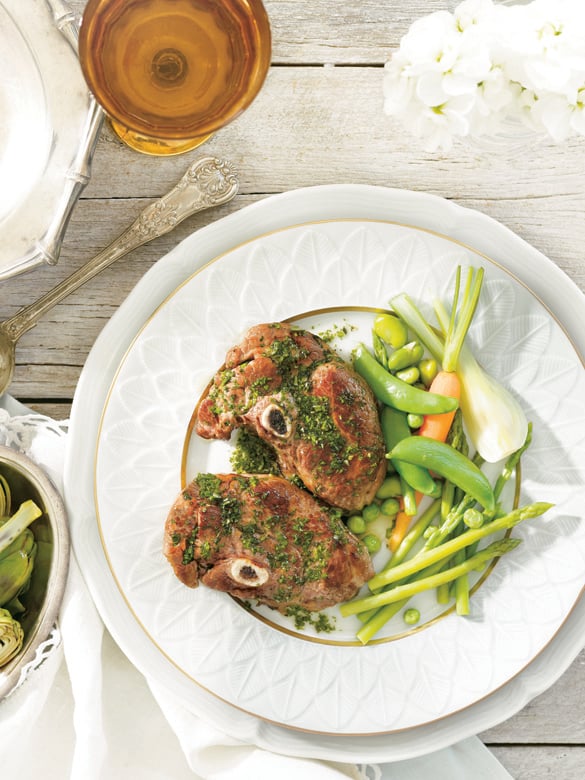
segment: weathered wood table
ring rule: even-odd
[[[167,159],[148,158],[123,147],[104,126],[94,158],[91,180],[72,215],[59,263],[0,283],[0,318],[7,318],[54,285],[116,237],[148,202],[164,193],[178,180],[191,161],[203,152],[231,159],[240,173],[240,194],[228,205],[189,219],[168,235],[139,250],[107,270],[56,308],[19,342],[12,394],[30,407],[59,419],[67,418],[80,371],[97,335],[147,269],[186,235],[206,224],[267,195],[309,185],[351,182],[390,186],[435,194],[494,217],[544,253],[585,290],[585,139],[572,140],[560,146],[545,142],[527,151],[489,153],[460,142],[448,153],[426,153],[382,109],[382,65],[414,19],[450,4],[435,0],[359,0],[265,0],[273,26],[273,65],[262,94],[245,114],[210,140],[199,152]],[[514,717],[480,736],[515,778],[581,779],[585,772],[585,650],[557,683]],[[74,7],[81,12],[84,0],[76,0]]]

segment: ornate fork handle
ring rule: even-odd
[[[21,335],[34,326],[40,317],[60,301],[117,260],[136,248],[170,231],[184,219],[202,210],[225,203],[235,195],[238,189],[238,181],[232,164],[222,159],[207,157],[193,163],[176,186],[165,195],[145,208],[131,226],[107,247],[46,294],[3,323],[2,329],[11,340],[16,341]]]

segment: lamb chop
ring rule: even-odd
[[[165,528],[164,552],[177,577],[189,587],[196,587],[199,582],[242,599],[254,599],[284,613],[293,606],[316,611],[351,598],[374,573],[370,557],[365,547],[345,526],[338,511],[324,505],[307,492],[281,477],[231,474],[199,474],[177,498],[169,513]]]
[[[252,326],[240,343],[228,351],[224,365],[216,374],[197,411],[195,430],[203,438],[229,439],[234,428],[243,427],[253,431],[274,448],[282,475],[288,478],[295,476],[314,494],[329,504],[348,512],[358,511],[371,502],[385,475],[386,469],[384,445],[375,398],[364,380],[320,338],[309,332],[283,323]]]

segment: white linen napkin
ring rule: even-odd
[[[468,738],[451,747],[414,759],[379,765],[357,765],[283,756],[245,743],[218,730],[177,702],[153,681],[147,681],[116,646],[99,617],[73,554],[58,625],[39,665],[10,696],[0,703],[0,754],[2,758],[2,776],[29,780],[42,776],[47,780],[171,780],[275,780],[286,780],[301,777],[305,780],[458,780],[510,780],[511,776],[477,737]],[[47,472],[61,491],[67,425],[34,414],[6,395],[0,398],[0,442],[24,451]]]

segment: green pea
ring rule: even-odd
[[[392,497],[384,500],[380,506],[381,513],[386,516],[390,517],[394,517],[398,512],[400,508],[400,505],[397,499]]]
[[[407,415],[407,423],[411,429],[416,429],[420,428],[424,421],[424,416],[417,414],[411,414],[413,413]]]
[[[362,511],[362,515],[365,522],[369,523],[375,520],[379,517],[380,513],[380,507],[377,503],[373,503],[364,507]]]
[[[375,333],[384,341],[394,349],[398,349],[406,344],[408,336],[406,325],[395,315],[384,313],[376,316],[373,328]]]
[[[437,361],[432,358],[422,359],[418,364],[418,367],[421,379],[426,387],[430,386],[438,371]]]
[[[374,534],[368,533],[362,537],[362,540],[368,550],[371,554],[378,552],[381,548],[381,541],[379,537]]]
[[[359,535],[365,532],[366,528],[366,524],[365,520],[362,515],[351,515],[347,521],[347,525],[350,531],[355,534]]]
[[[420,611],[415,608],[408,608],[403,614],[403,618],[405,622],[409,625],[413,625],[417,624],[420,620]]]
[[[375,496],[381,500],[401,495],[401,484],[399,475],[395,473],[385,478],[378,490]]]
[[[392,352],[388,357],[387,366],[390,371],[398,371],[407,368],[416,364],[422,359],[424,352],[422,345],[415,340]]]
[[[464,523],[470,528],[476,529],[481,527],[484,521],[484,517],[482,513],[478,510],[474,508],[469,508],[464,512],[463,519]]]

